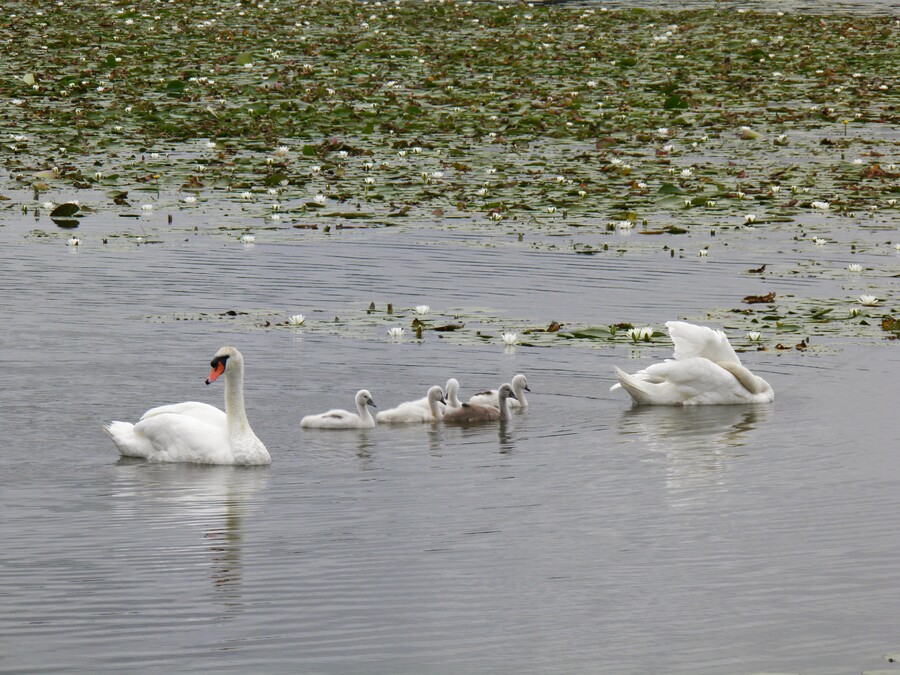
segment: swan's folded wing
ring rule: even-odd
[[[143,419],[135,425],[135,433],[143,435],[153,447],[155,453],[147,459],[159,461],[188,462],[208,464],[231,464],[233,459],[227,425],[211,424],[189,415],[162,412]]]
[[[141,419],[143,421],[155,416],[168,413],[175,414],[184,415],[195,418],[203,422],[214,425],[227,425],[227,416],[223,411],[211,405],[205,403],[192,401],[187,402],[156,407],[145,412]]]
[[[740,359],[734,351],[723,331],[679,321],[670,321],[665,324],[674,343],[674,359],[681,360],[696,357],[702,357],[714,362],[723,361],[729,361],[740,363]]]
[[[694,404],[711,404],[736,403],[747,397],[745,390],[731,373],[705,358],[695,357],[682,360],[672,360],[651,366],[646,369],[648,376],[645,380],[652,382],[664,382],[676,390],[682,402]]]

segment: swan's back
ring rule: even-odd
[[[377,414],[376,419],[379,423],[411,423],[439,421],[442,417],[442,409],[441,404],[445,403],[443,391],[440,386],[431,386],[428,391],[425,399],[428,403],[428,407],[424,408],[420,405],[420,401],[409,401],[401,404],[392,409],[382,411]]]
[[[496,421],[500,419],[500,409],[492,406],[469,403],[463,403],[460,408],[449,409],[444,413],[443,420],[445,423],[456,424]]]

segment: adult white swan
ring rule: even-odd
[[[416,423],[441,421],[443,414],[442,404],[446,403],[443,392],[440,386],[432,386],[428,390],[426,398],[430,407],[426,409],[420,406],[418,401],[411,401],[403,403],[394,408],[380,412],[376,415],[376,420],[380,423]]]
[[[463,404],[460,408],[447,410],[444,414],[443,421],[449,424],[469,424],[481,422],[500,421],[507,421],[510,415],[508,403],[509,399],[515,400],[516,396],[510,384],[503,384],[498,390],[498,407],[487,405],[468,403]]]
[[[375,422],[367,406],[377,407],[369,391],[364,389],[358,392],[355,398],[358,414],[353,413],[340,409],[333,409],[321,414],[309,415],[302,418],[300,422],[300,427],[327,429],[359,429],[374,428]]]
[[[615,368],[619,382],[611,387],[611,391],[622,387],[629,393],[636,404],[651,405],[743,404],[772,402],[775,393],[769,383],[743,366],[723,331],[678,321],[670,321],[665,324],[674,343],[674,358],[650,366],[632,375]]]
[[[147,411],[137,424],[115,421],[104,427],[123,456],[142,458],[159,462],[182,462],[204,464],[248,465],[266,465],[272,462],[267,450],[251,429],[245,413],[243,390],[244,363],[241,353],[234,347],[226,346],[218,350],[211,362],[212,370],[205,384],[210,384],[224,373],[225,385],[225,413],[213,406],[198,402],[189,402],[158,407]]]
[[[511,408],[519,407],[523,409],[528,406],[528,402],[524,394],[525,391],[531,391],[528,386],[525,374],[518,374],[512,378],[511,384],[515,397],[511,397],[508,402]],[[499,403],[498,390],[491,390],[481,392],[474,395],[468,400],[468,404],[489,405],[495,407],[499,407]]]

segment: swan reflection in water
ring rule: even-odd
[[[158,526],[197,529],[202,533],[198,543],[208,551],[212,584],[229,608],[239,607],[243,574],[243,518],[253,506],[253,496],[267,484],[269,472],[267,467],[201,466],[188,464],[152,463],[122,457],[113,467],[114,481],[112,494],[116,517],[125,520],[152,518]],[[187,561],[184,568],[193,564],[194,547],[180,551]],[[168,560],[167,565],[174,568],[178,561]]]
[[[726,489],[723,475],[729,461],[743,455],[742,447],[752,444],[753,430],[772,415],[772,406],[765,404],[751,405],[695,406],[637,406],[622,412],[619,423],[620,436],[627,442],[642,443],[648,452],[653,453],[650,462],[664,457],[666,468],[666,485],[675,506],[685,506],[708,497],[710,492],[720,492]]]

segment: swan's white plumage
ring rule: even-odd
[[[432,386],[427,393],[426,399],[429,405],[427,409],[420,406],[418,401],[411,401],[402,403],[394,408],[379,412],[376,416],[376,420],[380,423],[416,423],[440,421],[443,415],[442,405],[446,403],[441,386]]]
[[[235,347],[223,347],[217,352],[213,361],[214,370],[207,383],[212,382],[221,372],[225,375],[225,412],[205,403],[191,402],[162,406],[148,410],[137,424],[115,421],[104,427],[123,456],[143,458],[152,461],[209,464],[260,465],[271,463],[271,458],[266,448],[253,432],[246,417],[243,396],[243,357]]]
[[[508,402],[509,406],[513,408],[524,408],[528,406],[528,402],[523,392],[530,391],[525,374],[518,374],[511,380],[511,386],[516,398],[510,398]],[[472,396],[468,401],[469,404],[484,405],[489,405],[495,407],[499,407],[499,401],[498,390],[493,389],[487,391],[478,393]]]
[[[460,388],[460,382],[455,378],[449,378],[444,389],[444,397],[445,403],[439,404],[442,411],[452,408],[459,408],[462,404],[457,396]],[[410,405],[416,405],[425,410],[430,410],[430,403],[427,395],[426,397],[407,402]]]
[[[498,390],[498,407],[475,403],[465,403],[460,408],[447,410],[444,414],[443,421],[450,424],[467,424],[494,421],[505,421],[509,419],[509,400],[515,400],[515,394],[510,384],[503,384]]]
[[[358,413],[354,413],[340,409],[335,409],[319,414],[306,416],[301,419],[300,426],[308,428],[333,429],[359,429],[374,428],[375,422],[367,406],[376,406],[369,390],[360,390],[355,397]]]
[[[650,366],[633,374],[628,374],[618,368],[614,369],[619,381],[611,389],[625,388],[635,403],[643,405],[695,405],[765,403],[774,400],[774,392],[768,383],[744,367],[722,331],[683,322],[672,321],[665,323],[675,346],[673,358]]]

